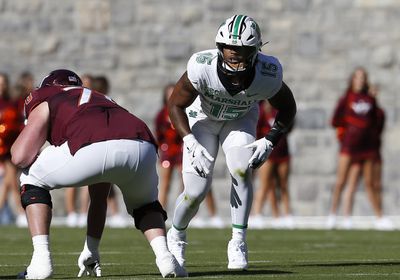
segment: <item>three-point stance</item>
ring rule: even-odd
[[[156,146],[153,136],[145,123],[104,95],[83,87],[80,77],[71,71],[62,69],[53,71],[43,79],[38,89],[32,92],[25,100],[25,113],[27,117],[27,124],[15,142],[11,149],[13,163],[24,169],[21,178],[21,200],[26,212],[34,249],[30,264],[22,277],[29,279],[44,279],[51,276],[53,269],[49,247],[49,233],[52,205],[50,190],[64,187],[90,185],[91,203],[101,209],[100,213],[89,210],[88,217],[88,233],[84,248],[78,260],[81,270],[78,276],[82,275],[86,268],[100,277],[100,260],[98,248],[105,220],[107,192],[109,188],[104,182],[114,183],[120,187],[127,210],[134,218],[136,227],[142,231],[149,242],[156,256],[156,263],[163,277],[169,276],[185,276],[186,272],[181,268],[167,247],[164,222],[166,214],[157,199]],[[51,145],[38,154],[40,149],[47,139]],[[103,199],[103,203],[99,207],[96,195]]]
[[[228,269],[247,269],[248,265],[246,237],[246,232],[253,194],[251,169],[259,167],[267,158],[274,146],[292,123],[296,113],[296,104],[291,91],[282,80],[282,68],[277,58],[260,53],[262,44],[259,26],[252,18],[244,15],[235,15],[226,20],[218,29],[216,37],[217,48],[193,54],[187,65],[187,70],[177,83],[169,102],[169,110],[172,123],[184,140],[183,170],[184,190],[176,202],[172,228],[168,232],[168,247],[181,265],[185,264],[186,229],[208,191],[214,166],[214,161],[220,143],[226,157],[226,163],[232,179],[231,194],[232,237],[228,245]],[[258,101],[267,99],[279,111],[272,129],[265,137],[255,141],[258,112]]]

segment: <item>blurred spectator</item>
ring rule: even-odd
[[[167,106],[167,101],[174,89],[174,84],[168,84],[164,87],[163,94],[163,106],[157,114],[155,121],[156,135],[159,146],[160,162],[160,175],[159,196],[159,200],[164,209],[167,209],[168,198],[174,170],[178,170],[180,187],[183,191],[183,184],[181,172],[182,170],[182,139],[173,127],[170,121]],[[217,209],[213,195],[210,188],[210,190],[206,197],[206,204],[210,217],[205,221],[198,217],[192,220],[190,225],[194,227],[202,227],[206,226],[217,227],[219,228],[224,226],[222,219],[217,214]]]
[[[107,205],[110,215],[107,219],[107,225],[114,228],[120,228],[128,226],[128,221],[123,216],[120,212],[118,200],[114,185],[110,184],[110,189],[109,194],[107,200]],[[109,94],[110,86],[109,82],[106,76],[101,75],[92,77],[92,89],[101,93],[108,95]]]
[[[381,141],[385,120],[385,111],[377,104],[376,119],[370,131],[370,136],[372,139],[373,147],[375,150],[375,157],[373,158],[372,177],[372,190],[366,190],[372,193],[368,194],[373,207],[378,209],[382,209],[382,159],[380,150],[382,141]],[[345,217],[343,225],[344,229],[351,229],[353,226],[353,222],[351,218],[354,202],[354,197],[362,175],[362,165],[360,162],[354,161],[351,165],[350,169],[347,189],[344,195],[344,213]],[[380,230],[382,222],[385,228],[389,225],[389,229],[391,229],[391,222],[379,219],[375,223],[375,227]],[[371,85],[368,91],[369,94],[376,99],[379,92],[377,86]]]
[[[261,166],[257,172],[259,180],[259,187],[255,195],[253,209],[253,213],[250,219],[250,226],[257,228],[263,228],[265,225],[265,218],[262,213],[265,202],[268,199],[271,205],[271,211],[273,218],[272,223],[272,227],[277,228],[293,228],[294,224],[291,213],[288,182],[290,170],[290,158],[287,134],[280,139],[280,140],[273,150],[267,161]],[[257,139],[261,138],[269,132],[275,120],[276,115],[278,111],[271,106],[267,101],[260,102],[259,118],[257,126]],[[282,216],[279,204],[282,204]]]
[[[85,186],[80,188],[66,188],[65,191],[64,202],[67,215],[66,224],[69,227],[85,227],[87,223],[87,214],[89,203],[89,193],[88,188],[89,187]],[[87,88],[92,88],[92,83],[93,77],[89,74],[85,74],[81,75],[83,86]],[[76,202],[79,201],[79,208]],[[76,196],[79,194],[79,197]]]
[[[34,88],[34,77],[32,73],[28,71],[23,71],[19,76],[17,80],[13,89],[14,90],[13,94],[17,108],[20,113],[21,117],[21,119],[24,119],[24,103],[25,99]]]
[[[332,125],[337,129],[340,146],[336,183],[333,190],[330,214],[327,221],[327,228],[334,228],[336,225],[336,216],[339,205],[342,192],[348,180],[351,179],[350,183],[353,193],[358,180],[357,178],[362,174],[367,194],[376,216],[375,225],[376,229],[392,229],[393,225],[391,221],[383,216],[380,190],[375,190],[374,181],[374,163],[377,158],[377,147],[379,144],[376,139],[379,129],[381,131],[383,127],[382,123],[378,125],[379,113],[375,97],[369,94],[369,85],[367,71],[360,67],[355,69],[350,78],[346,92],[340,99],[335,110],[332,121]],[[351,221],[348,216],[344,221],[344,227],[351,228]],[[349,215],[352,207],[348,204],[346,215]],[[352,204],[351,197],[346,201]]]
[[[92,88],[93,76],[90,74],[86,73],[81,76],[82,82],[84,87],[88,88]]]
[[[182,163],[182,140],[181,138],[171,124],[167,108],[167,101],[173,92],[174,86],[173,84],[169,84],[164,87],[163,94],[163,106],[157,114],[155,121],[155,128],[156,132],[155,134],[159,146],[160,166],[159,200],[164,209],[167,209],[168,195],[172,180],[173,172],[176,168],[178,172],[181,189],[183,189],[183,185],[181,173]]]
[[[8,75],[4,73],[0,73],[0,164],[3,172],[0,189],[0,211],[7,203],[10,192],[14,200],[14,204],[17,216],[16,221],[17,226],[22,227],[27,227],[27,222],[23,208],[21,206],[18,180],[17,175],[18,171],[16,166],[12,164],[11,159],[10,150],[13,143],[17,137],[22,127],[20,115],[14,103],[12,102],[10,94],[10,85]]]

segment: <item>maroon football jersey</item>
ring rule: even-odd
[[[154,138],[146,124],[141,120],[117,104],[108,97],[102,94],[87,88],[72,86],[52,86],[40,88],[32,92],[25,100],[25,114],[27,118],[31,111],[42,102],[47,102],[50,110],[49,133],[47,139],[52,145],[59,146],[67,141],[72,155],[73,155],[82,147],[97,142],[109,140],[122,139],[143,140],[157,145]]]

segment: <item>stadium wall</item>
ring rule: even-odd
[[[185,70],[186,62],[193,52],[214,47],[215,32],[222,20],[236,13],[251,15],[260,24],[264,41],[269,43],[262,48],[264,52],[278,57],[284,68],[284,79],[294,92],[298,103],[298,112],[295,129],[290,137],[290,146],[293,154],[290,187],[294,215],[326,215],[334,182],[338,148],[334,132],[329,123],[336,101],[345,89],[349,75],[356,66],[364,66],[369,71],[371,82],[379,84],[381,93],[379,100],[387,115],[383,146],[384,170],[384,212],[390,215],[399,215],[400,183],[399,167],[400,163],[400,126],[399,121],[400,95],[396,93],[400,85],[400,34],[395,27],[400,25],[400,1],[392,0],[267,0],[221,0],[217,1],[203,0],[190,1],[174,0],[163,1],[149,0],[77,0],[63,1],[41,0],[0,0],[0,71],[8,72],[13,78],[26,69],[35,74],[38,83],[43,75],[56,68],[70,68],[79,73],[105,74],[111,79],[112,97],[144,120],[152,127],[155,112],[161,107],[161,90],[166,83],[177,80]],[[218,209],[225,217],[229,215],[229,178],[222,153],[217,163],[213,184],[213,189],[218,201]],[[355,203],[354,215],[372,215],[372,211],[361,185]],[[62,192],[56,192],[55,200],[62,204]],[[60,209],[55,213],[62,214]]]

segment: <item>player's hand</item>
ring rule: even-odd
[[[209,168],[214,159],[208,152],[196,139],[193,134],[187,134],[183,139],[191,164],[198,174],[202,177],[207,177],[210,172]]]
[[[262,163],[266,161],[273,149],[273,143],[268,140],[264,137],[258,140],[257,140],[252,143],[245,146],[245,148],[250,148],[254,150],[253,154],[249,161],[249,167],[255,169],[262,165]]]
[[[86,271],[86,275],[90,276],[101,277],[100,257],[98,253],[92,253],[89,251],[84,249],[81,253],[78,260],[78,265],[80,270],[77,276],[78,277],[82,277],[85,273]]]

